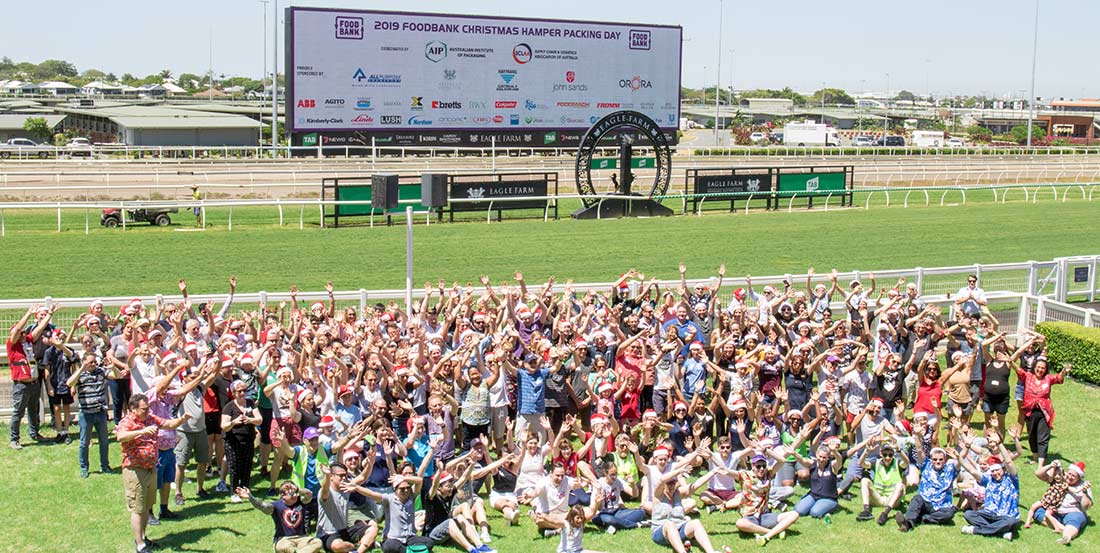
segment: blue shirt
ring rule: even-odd
[[[362,419],[362,412],[359,406],[354,403],[348,406],[338,401],[335,407],[335,414],[344,426],[341,432],[345,432]]]
[[[1017,475],[1006,472],[1000,482],[993,479],[989,471],[983,474],[979,484],[985,487],[985,499],[981,510],[1001,516],[1007,516],[1019,518],[1019,480]]]
[[[690,320],[680,323],[678,319],[674,318],[663,325],[662,329],[666,335],[670,329],[674,329],[685,344],[680,353],[686,357],[689,355],[690,342],[694,340],[706,343],[708,338],[701,327],[697,324]],[[694,336],[690,341],[688,337],[692,328],[695,330]]]
[[[958,474],[958,469],[955,463],[947,460],[942,470],[938,471],[933,467],[931,459],[927,457],[921,468],[921,476],[917,492],[937,510],[952,506],[952,494],[953,484]]]
[[[431,448],[426,433],[421,439],[414,441],[412,447],[408,448],[406,458],[415,468],[419,469],[420,465],[423,461],[431,452]],[[435,463],[431,462],[428,466],[424,474],[425,479],[434,475],[435,469]]]
[[[705,362],[699,361],[689,357],[683,361],[684,372],[683,395],[689,402],[696,393],[701,394],[704,390],[706,386],[705,380],[707,372]]]
[[[518,410],[520,414],[545,414],[545,381],[550,373],[549,369],[539,369],[533,373],[522,368],[517,371],[518,391]]]

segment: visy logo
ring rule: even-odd
[[[532,111],[536,109],[537,107],[536,103],[529,99],[528,99],[526,100],[525,101],[525,107],[527,110]]]
[[[434,63],[441,61],[448,56],[448,48],[447,44],[440,41],[431,41],[425,45],[425,58]]]
[[[525,43],[521,43],[514,46],[512,53],[514,61],[519,64],[525,64],[531,61],[533,55],[531,47]]]

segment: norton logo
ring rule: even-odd
[[[514,46],[512,53],[514,61],[519,64],[525,64],[531,61],[533,56],[531,47],[525,43],[521,43]]]
[[[311,109],[316,107],[315,100],[313,99],[300,99],[297,103],[297,108],[307,109]]]
[[[620,88],[628,88],[633,91],[637,91],[641,89],[647,89],[652,88],[652,84],[650,81],[643,79],[639,76],[635,75],[630,79],[620,79],[619,84]]]
[[[819,177],[815,177],[806,181],[806,191],[814,191],[818,190],[819,186]]]
[[[575,72],[573,71],[567,71],[565,75],[566,81],[568,83],[573,83],[575,80]]]
[[[448,48],[447,44],[439,41],[431,41],[425,45],[425,57],[434,63],[439,62],[448,56]]]

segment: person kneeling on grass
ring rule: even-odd
[[[264,502],[255,498],[247,488],[239,487],[235,490],[238,497],[249,501],[252,506],[271,516],[274,523],[274,552],[279,553],[316,553],[323,550],[323,543],[317,538],[306,534],[307,530],[304,503],[312,502],[312,493],[307,489],[299,489],[294,483],[287,481],[280,486],[280,499],[273,502]]]

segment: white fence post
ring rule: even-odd
[[[1028,295],[1036,295],[1037,281],[1037,262],[1033,260],[1029,261],[1027,290],[1026,291]]]
[[[1046,298],[1043,296],[1037,296],[1037,302],[1035,320],[1035,324],[1037,325],[1040,323],[1045,321],[1046,315]]]
[[[1028,323],[1030,307],[1030,296],[1028,295],[1021,296],[1016,328],[1016,334],[1019,335],[1023,330],[1028,329]]]
[[[916,280],[915,284],[917,288],[918,296],[923,294],[924,271],[923,267],[916,267]]]
[[[365,319],[365,312],[366,314],[368,295],[366,289],[359,289],[359,317]]]

